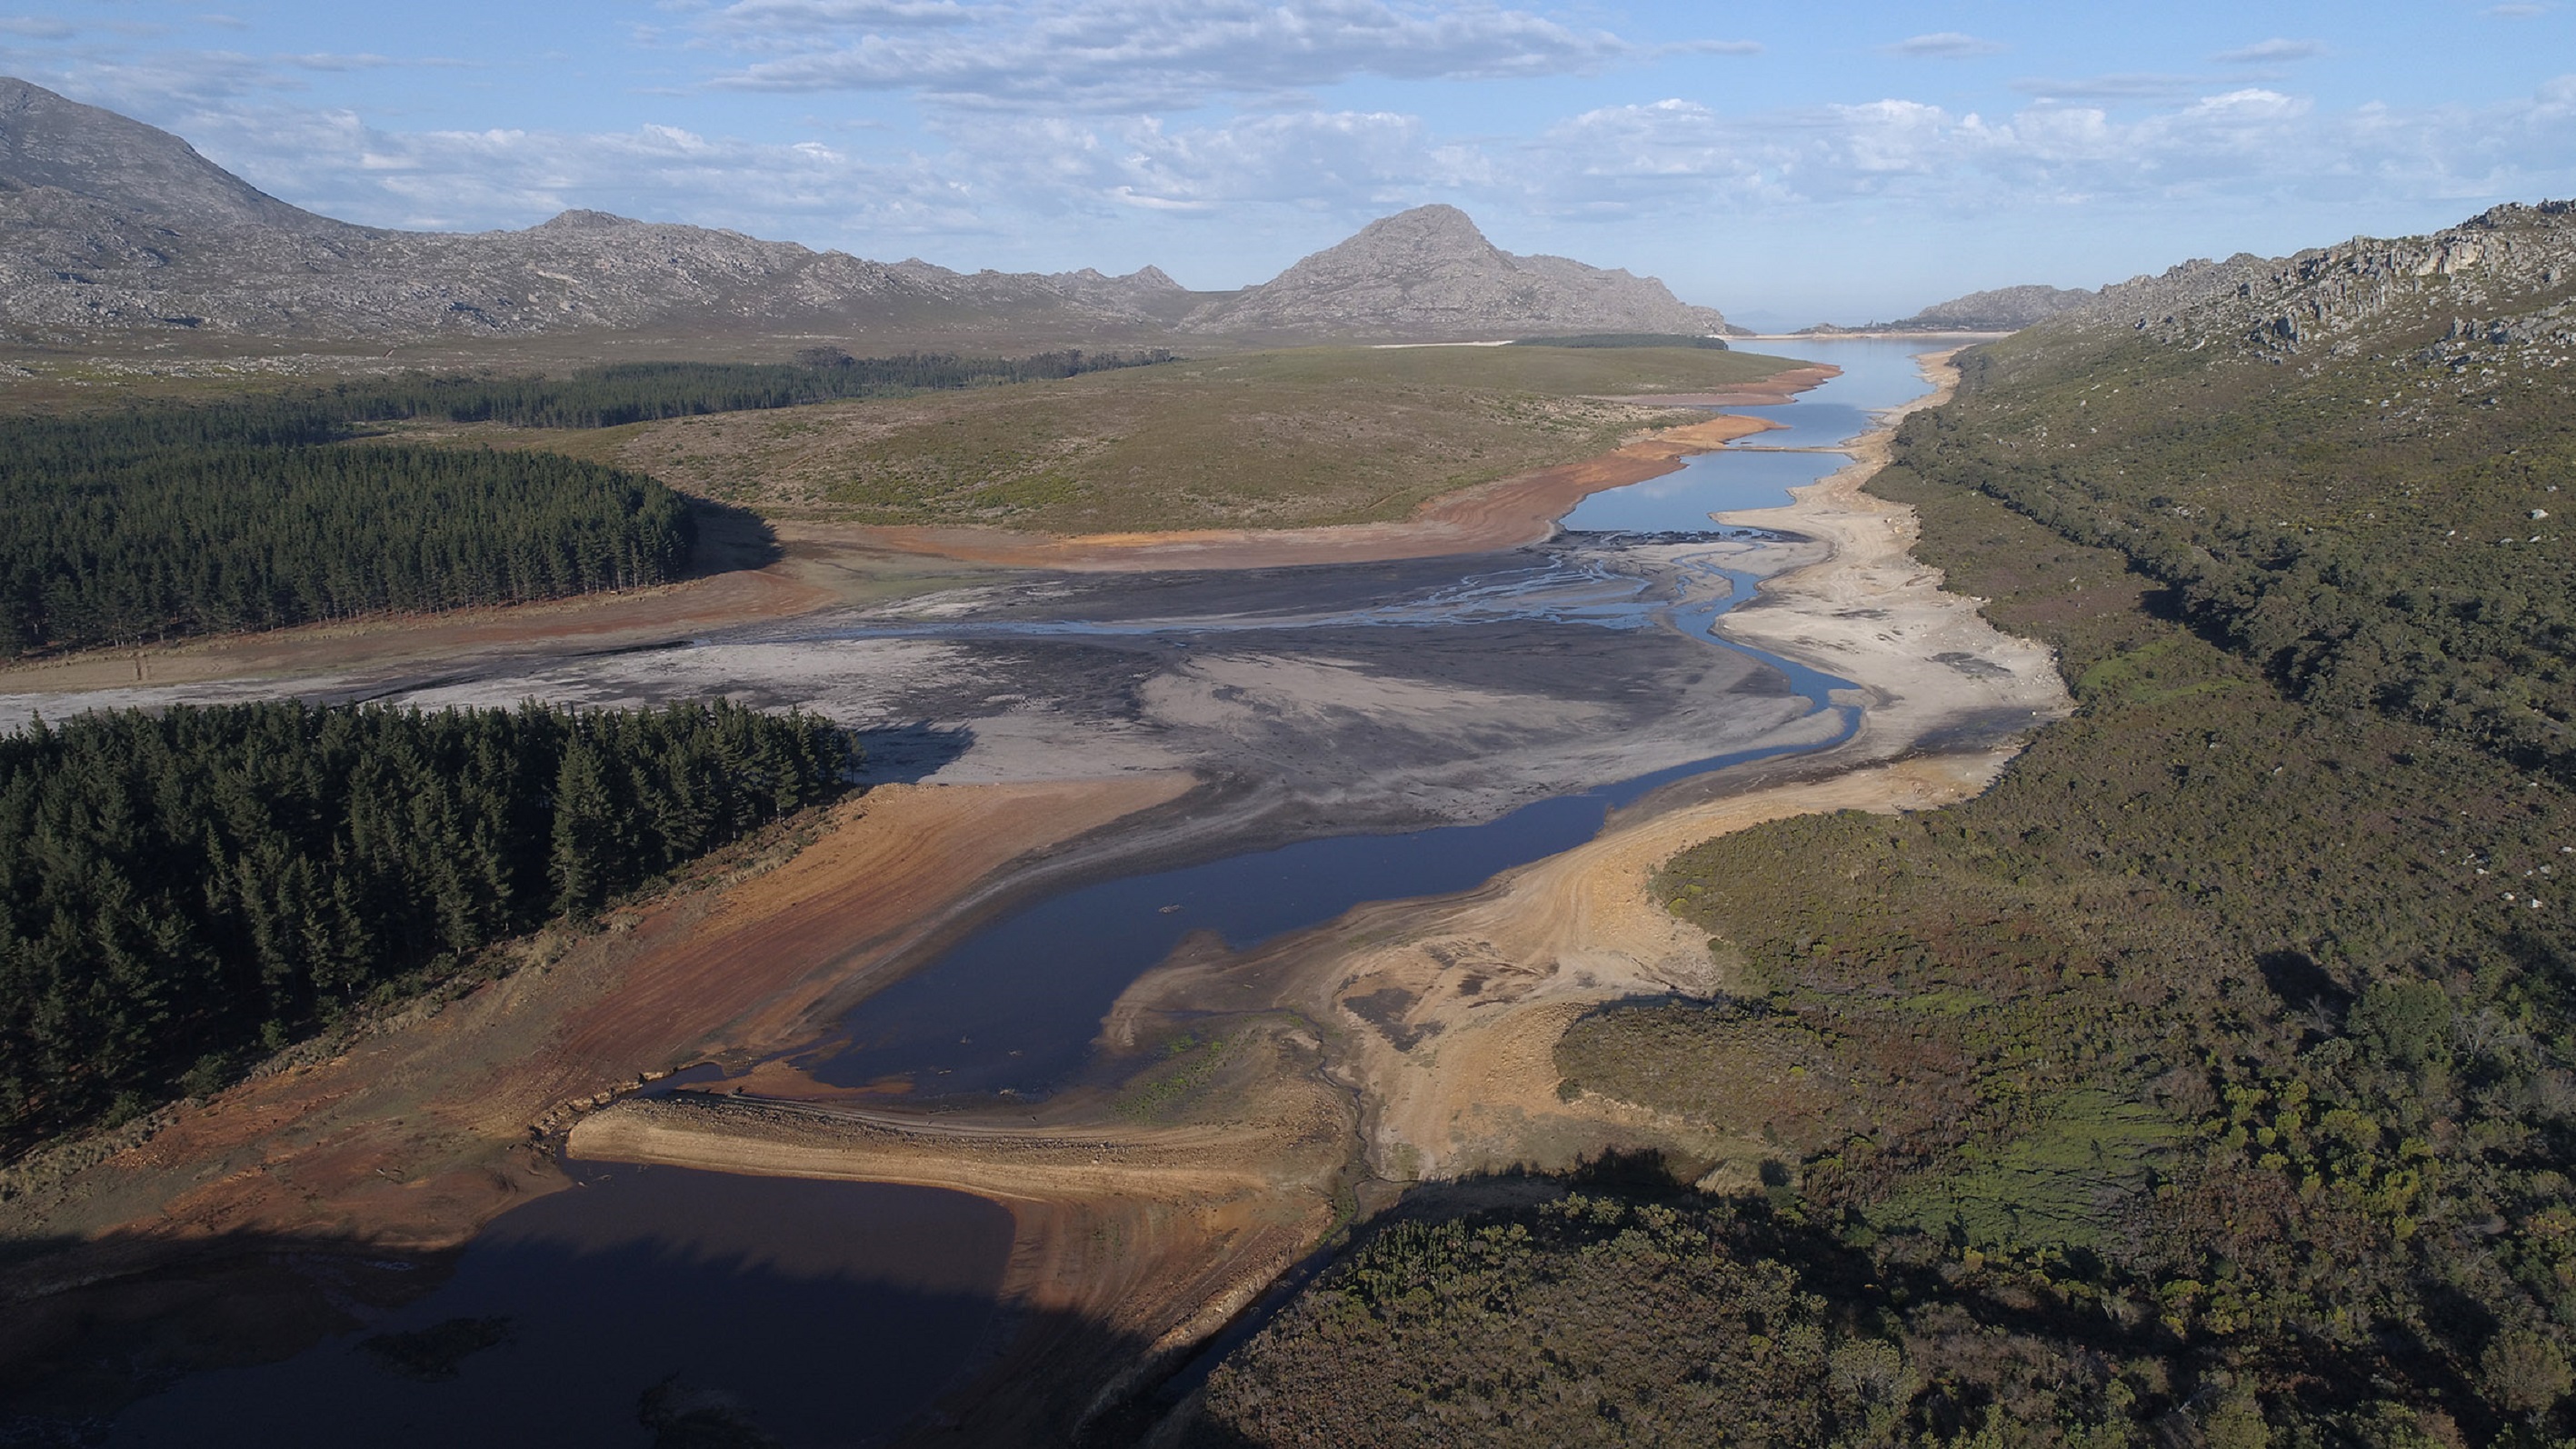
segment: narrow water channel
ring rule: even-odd
[[[1510,556],[1417,565],[1160,580],[1112,594],[1069,585],[945,621],[862,619],[772,631],[736,649],[810,650],[925,641],[1174,655],[1223,643],[1360,642],[1399,630],[1409,650],[1483,647],[1504,624],[1543,623],[1563,649],[1610,632],[1666,632],[1771,682],[1729,698],[1816,723],[1793,741],[1678,756],[1465,823],[1246,843],[1198,863],[1068,889],[991,920],[921,970],[866,999],[800,1060],[820,1079],[849,1086],[901,1077],[922,1093],[1044,1092],[1077,1072],[1110,1002],[1192,932],[1213,931],[1237,948],[1328,920],[1361,903],[1455,891],[1588,840],[1610,810],[1670,781],[1847,737],[1853,711],[1830,698],[1846,682],[1711,638],[1710,624],[1758,584],[1761,536],[1712,525],[1709,513],[1771,506],[1848,460],[1826,448],[1869,427],[1870,413],[1920,395],[1915,341],[1800,339],[1782,349],[1842,367],[1844,375],[1792,403],[1748,410],[1783,426],[1690,461],[1679,473],[1586,499],[1557,546]],[[573,1164],[582,1185],[504,1214],[467,1247],[448,1282],[395,1313],[284,1362],[196,1375],[121,1416],[109,1445],[650,1445],[676,1414],[754,1425],[778,1444],[813,1446],[869,1443],[920,1410],[967,1364],[992,1327],[1011,1236],[1008,1214],[980,1198],[923,1189],[746,1178],[683,1170]],[[1653,556],[1653,578],[1622,558]]]

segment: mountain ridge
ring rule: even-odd
[[[728,332],[1014,338],[1034,334],[1133,342],[1193,336],[1217,341],[1434,340],[1588,331],[1715,332],[1729,330],[1721,313],[1680,303],[1659,281],[1556,257],[1515,257],[1494,247],[1455,207],[1420,208],[1375,222],[1348,241],[1304,259],[1271,281],[1238,293],[1193,293],[1153,266],[1117,278],[1089,268],[1064,273],[959,272],[915,258],[890,263],[717,229],[573,208],[525,229],[457,234],[363,227],[306,211],[259,190],[199,154],[181,137],[16,79],[0,79],[0,336],[25,344],[79,347],[190,334],[258,341],[389,344],[698,328]]]

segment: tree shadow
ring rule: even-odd
[[[769,523],[755,512],[712,500],[692,497],[687,500],[692,540],[687,578],[763,568],[783,560],[785,551]]]
[[[861,761],[853,776],[859,784],[918,783],[964,755],[975,744],[975,731],[969,726],[941,726],[925,720],[848,731],[861,752]]]
[[[236,1234],[197,1244],[29,1242],[0,1331],[0,1444],[287,1449],[366,1443],[374,1449],[484,1442],[748,1449],[928,1438],[944,1444],[1029,1445],[1116,1442],[1076,1428],[1092,1418],[1102,1384],[1151,1359],[1151,1345],[1070,1314],[1009,1311],[998,1297],[1013,1230],[999,1205],[938,1190],[690,1174],[705,1192],[676,1236],[578,1187],[535,1199],[492,1223],[462,1252],[405,1257],[373,1244],[321,1236]],[[962,1243],[980,1257],[969,1272],[952,1259]],[[1042,1372],[1004,1381],[1005,1369],[1034,1364]]]

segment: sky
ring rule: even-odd
[[[2201,256],[2278,255],[2351,237],[2431,231],[2501,201],[2576,195],[2576,0],[2235,3],[1448,4],[1414,0],[461,0],[395,5],[337,0],[94,0],[0,3],[0,71],[163,127],[275,196],[370,225],[447,230],[524,227],[571,206],[720,227],[891,261],[913,255],[963,270],[1163,269],[1197,289],[1253,284],[1376,217],[1434,200],[1463,207],[1498,245],[1660,276],[1681,296],[1761,327],[1890,319],[1967,290],[2031,282],[2091,287]]]

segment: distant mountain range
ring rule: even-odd
[[[1472,340],[1556,332],[1715,333],[1730,330],[1718,311],[1682,304],[1658,281],[1549,256],[1517,257],[1493,247],[1461,211],[1432,205],[1381,220],[1265,284],[1236,293],[1192,293],[1152,266],[1131,274],[957,272],[916,259],[891,264],[718,230],[573,210],[526,230],[466,234],[409,232],[348,225],[270,197],[202,157],[177,136],[14,79],[0,80],[0,338],[74,346],[181,333],[320,342],[446,340],[669,327],[759,333],[1096,336],[1109,343],[1185,335],[1261,340]]]

